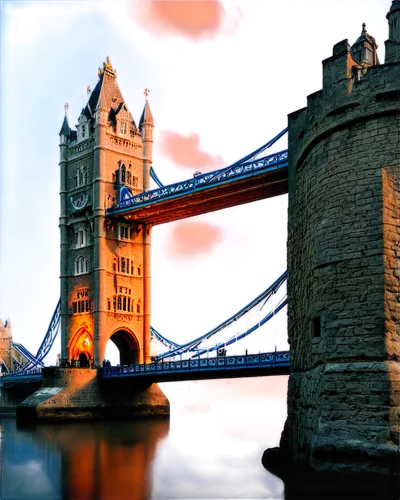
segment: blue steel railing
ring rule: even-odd
[[[141,377],[154,375],[188,373],[194,374],[198,373],[207,372],[243,370],[259,368],[290,367],[290,351],[277,351],[269,353],[263,353],[252,355],[224,356],[219,357],[173,361],[156,363],[104,367],[99,370],[100,376],[107,378],[130,377]]]
[[[284,150],[274,154],[242,163],[204,174],[197,175],[190,179],[148,191],[132,196],[127,187],[123,186],[120,190],[119,203],[115,206],[108,209],[107,213],[111,214],[131,208],[138,208],[160,200],[179,197],[195,190],[205,189],[220,185],[232,180],[240,180],[256,173],[269,172],[287,167],[288,163],[288,151]]]
[[[7,373],[1,376],[0,377],[0,383],[3,383],[9,381],[13,381],[31,378],[35,378],[40,379],[42,376],[42,369],[41,367],[37,367],[29,370],[21,370]]]

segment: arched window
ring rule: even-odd
[[[87,246],[87,230],[83,228],[80,228],[76,234],[76,248],[81,248]]]
[[[136,309],[137,313],[141,314],[140,313],[140,308],[141,310],[140,303],[140,298],[137,304]]]
[[[123,164],[122,163],[121,170],[121,182],[124,183],[126,182],[126,166]]]
[[[117,309],[120,310],[122,310],[122,297],[120,296],[118,296],[118,305]]]
[[[84,257],[80,256],[75,259],[74,266],[74,275],[76,275],[85,274],[89,272],[88,260],[87,257]]]

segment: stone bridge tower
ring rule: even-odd
[[[106,210],[116,202],[121,187],[125,186],[133,195],[149,189],[149,175],[152,158],[153,119],[147,99],[138,127],[135,122],[117,84],[117,75],[108,58],[99,71],[97,84],[92,93],[88,87],[88,102],[82,110],[75,130],[70,129],[67,112],[60,132],[61,213],[60,220],[61,242],[61,317],[62,359],[79,361],[81,367],[92,365],[99,366],[104,358],[107,340],[111,339],[120,350],[120,363],[147,362],[149,358],[150,320],[150,227],[134,224],[123,217],[106,218]]]
[[[289,115],[288,316],[288,324],[292,363],[288,397],[288,417],[280,445],[296,463],[309,463],[316,471],[335,471],[366,470],[389,473],[391,466],[398,467],[400,428],[400,217],[399,183],[400,179],[400,0],[394,0],[388,13],[389,31],[384,65],[377,60],[375,40],[363,24],[362,34],[352,47],[346,39],[334,45],[332,56],[323,61],[323,89],[309,96],[307,107]]]

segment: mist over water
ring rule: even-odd
[[[3,419],[1,432],[2,480],[1,499],[105,499],[109,500],[130,499],[284,499],[284,484],[261,466],[261,457],[264,450],[278,444],[286,416],[287,376],[256,378],[159,384],[171,403],[171,420],[144,420],[105,422],[88,422],[38,425],[32,428],[17,428],[14,419]]]

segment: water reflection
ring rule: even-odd
[[[277,445],[286,415],[286,377],[279,379],[249,379],[225,381],[209,381],[166,384],[161,387],[171,402],[171,419],[160,421],[129,421],[39,425],[31,429],[18,429],[12,419],[3,419],[2,438],[2,498],[47,499],[151,499],[172,498],[176,499],[241,498],[283,498],[283,483],[263,468],[260,461],[264,448]]]

